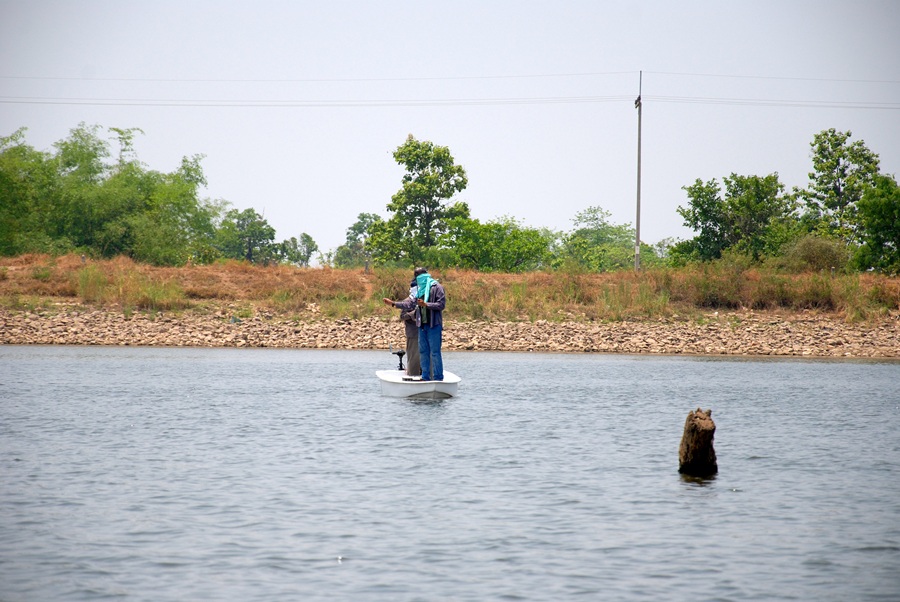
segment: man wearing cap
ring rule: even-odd
[[[414,275],[417,286],[416,299],[408,298],[401,301],[394,301],[387,298],[382,299],[385,304],[407,311],[415,309],[418,329],[419,352],[421,360],[422,380],[443,381],[443,370],[441,350],[442,336],[442,313],[445,307],[446,301],[444,288],[430,276],[425,268],[415,268]]]

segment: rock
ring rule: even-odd
[[[867,324],[848,324],[839,318],[797,319],[793,317],[778,319],[755,314],[703,325],[683,320],[604,323],[568,322],[457,322],[447,313],[443,349],[480,351],[649,353],[842,357],[900,357],[900,320],[887,319]],[[0,344],[108,344],[194,346],[233,346],[258,347],[360,349],[385,349],[390,343],[400,347],[404,339],[401,324],[387,317],[328,320],[315,316],[306,321],[283,318],[269,312],[233,322],[234,311],[152,316],[137,313],[126,318],[118,307],[98,310],[75,305],[60,305],[56,311],[32,313],[0,307]]]

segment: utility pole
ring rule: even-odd
[[[639,94],[635,102],[635,106],[638,112],[637,162],[637,189],[636,210],[635,233],[635,244],[634,267],[636,272],[640,270],[640,220],[641,212],[640,208],[641,198],[641,128],[642,106],[641,98],[642,86],[642,71],[640,71],[639,80]]]
[[[641,270],[641,89],[645,73],[641,70],[638,81],[638,96],[634,103],[635,108],[638,110],[638,188],[637,211],[637,216],[634,221],[634,272]]]

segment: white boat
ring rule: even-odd
[[[452,372],[444,371],[444,381],[423,381],[416,377],[409,377],[404,370],[395,369],[375,371],[381,383],[382,394],[386,396],[426,400],[446,399],[456,395],[461,378]]]

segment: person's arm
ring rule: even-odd
[[[401,301],[394,301],[388,298],[383,298],[383,302],[387,305],[392,306],[399,309],[409,311],[415,309],[416,305],[415,300],[409,297]]]
[[[419,299],[418,305],[427,307],[430,311],[444,311],[446,302],[445,295],[445,291],[441,285],[432,285],[431,292],[434,297],[426,303]]]

